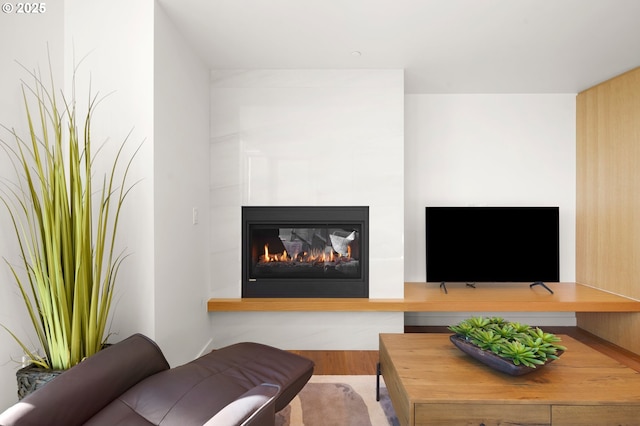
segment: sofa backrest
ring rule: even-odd
[[[120,395],[140,381],[161,371],[169,369],[169,365],[157,344],[141,334],[135,334],[120,342],[112,345],[83,361],[60,375],[46,385],[26,397],[0,415],[0,425],[5,426],[46,425],[81,425]]]

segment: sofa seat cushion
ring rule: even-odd
[[[187,425],[202,425],[229,404],[250,390],[265,383],[276,385],[280,388],[274,403],[275,411],[279,411],[289,403],[308,381],[313,372],[313,361],[276,348],[256,343],[239,343],[212,352],[184,365],[168,370],[162,371],[142,381],[123,394],[90,420],[87,424],[92,425],[120,424]]]

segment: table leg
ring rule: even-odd
[[[380,401],[380,382],[381,368],[380,363],[379,361],[376,365],[376,401]]]

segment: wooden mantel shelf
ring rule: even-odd
[[[540,286],[531,288],[525,283],[481,283],[472,288],[460,283],[447,284],[448,293],[444,292],[437,283],[429,283],[407,282],[405,286],[404,299],[329,298],[213,298],[208,301],[208,312],[257,311],[374,312],[478,312],[487,311],[510,312],[640,312],[640,301],[606,292],[601,290],[580,284],[567,282],[546,284],[554,291],[553,295]]]

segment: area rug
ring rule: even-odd
[[[395,426],[399,424],[388,395],[384,382],[381,377],[380,401],[376,401],[376,375],[314,375],[288,406],[276,414],[276,426]]]

